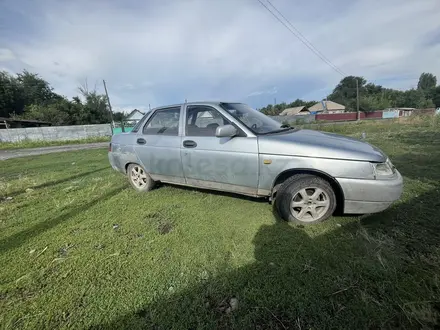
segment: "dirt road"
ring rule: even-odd
[[[61,152],[79,150],[86,149],[105,148],[110,144],[107,142],[100,142],[102,143],[79,144],[59,146],[43,147],[38,148],[20,149],[0,150],[0,160],[4,160],[8,159],[15,158],[40,155],[44,154]]]

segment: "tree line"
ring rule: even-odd
[[[49,122],[53,125],[70,125],[110,123],[110,113],[107,106],[105,95],[100,94],[94,89],[89,89],[87,83],[82,86],[78,87],[78,95],[70,99],[55,92],[51,85],[37,74],[25,70],[17,75],[13,75],[4,71],[0,71],[0,117],[14,118],[19,119],[29,119]],[[121,112],[116,112],[113,116],[114,120],[121,121],[125,115]]]
[[[30,119],[49,122],[55,125],[97,124],[110,122],[110,115],[105,96],[98,93],[95,88],[90,90],[86,84],[78,88],[78,95],[70,99],[55,92],[51,85],[37,74],[25,70],[16,76],[4,71],[0,71],[0,117],[9,117],[23,119]],[[359,85],[360,105],[360,110],[366,112],[388,108],[403,107],[423,108],[440,107],[440,86],[437,86],[437,79],[432,73],[421,73],[417,88],[404,91],[397,90],[370,83],[364,77],[348,76],[343,78],[326,99],[345,105],[348,111],[356,111],[356,80]],[[282,103],[274,105],[269,105],[259,110],[269,115],[277,115],[286,108],[301,106],[310,107],[319,101],[306,101],[298,99],[290,103]],[[113,119],[118,122],[124,120],[125,115],[122,111],[113,113]]]
[[[437,79],[432,73],[421,73],[418,83],[417,88],[404,91],[388,88],[369,82],[363,77],[349,76],[343,78],[325,99],[336,102],[345,106],[347,111],[357,111],[357,97],[356,80],[359,86],[359,107],[360,111],[367,112],[389,108],[405,107],[422,109],[425,108],[440,107],[440,86],[437,86]],[[287,108],[302,106],[310,107],[320,101],[306,101],[298,99],[290,103],[270,104],[259,110],[268,115],[277,115]]]

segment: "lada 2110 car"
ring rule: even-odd
[[[339,135],[310,130],[287,127],[242,103],[210,102],[192,102],[156,108],[150,111],[137,124],[130,133],[117,134],[112,137],[108,155],[112,168],[127,175],[132,186],[141,193],[151,190],[158,181],[175,184],[230,192],[275,200],[275,206],[283,219],[304,224],[320,222],[332,215],[336,208],[347,214],[362,214],[379,212],[387,208],[400,197],[403,186],[402,177],[385,154],[377,148],[365,142]]]

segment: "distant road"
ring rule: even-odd
[[[8,159],[15,158],[40,155],[52,153],[71,151],[86,149],[90,149],[103,148],[107,147],[109,144],[108,142],[99,142],[101,143],[78,144],[58,146],[44,147],[37,148],[19,149],[0,150],[0,160],[4,160]]]

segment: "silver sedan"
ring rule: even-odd
[[[334,134],[286,127],[244,104],[220,102],[192,102],[153,109],[135,126],[132,132],[113,136],[109,150],[110,165],[116,170],[127,175],[131,184],[137,191],[144,192],[151,190],[158,181],[207,189],[225,191],[259,197],[264,197],[273,200],[282,218],[304,224],[320,222],[331,216],[337,209],[350,214],[361,214],[378,212],[387,208],[400,197],[403,187],[402,177],[385,154],[377,148],[365,142]]]

